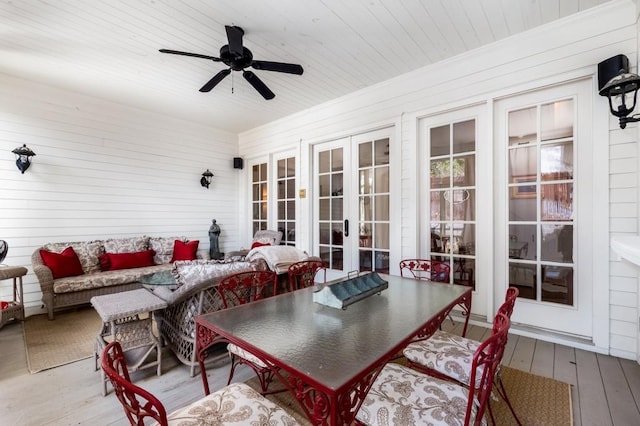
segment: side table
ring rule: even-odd
[[[167,307],[167,302],[143,288],[124,292],[91,297],[91,303],[103,321],[103,326],[94,346],[95,368],[99,369],[98,360],[100,355],[107,342],[115,340],[120,342],[124,351],[128,366],[131,371],[157,366],[157,376],[161,375],[161,349],[160,341],[153,332],[152,318],[153,312]],[[107,378],[101,369],[101,375],[103,387],[103,395],[107,395]],[[145,363],[155,349],[156,357]]]
[[[13,279],[13,297],[11,301],[6,302],[6,306],[0,309],[0,329],[4,326],[6,322],[12,319],[24,320],[23,282],[22,277],[27,274],[28,270],[26,267],[20,266],[0,266],[0,281],[9,279]]]

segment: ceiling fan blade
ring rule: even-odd
[[[164,53],[180,55],[207,59],[217,62],[221,61],[221,59],[217,57],[215,57],[199,54],[187,52],[178,51],[165,49],[160,49],[159,52]]]
[[[267,100],[274,99],[275,95],[253,72],[249,71],[243,71],[243,76],[263,97]]]
[[[201,88],[198,90],[201,92],[208,92],[211,90],[227,76],[231,73],[231,69],[226,69],[219,72],[212,78]]]
[[[226,31],[227,35],[229,49],[231,53],[237,56],[243,56],[243,36],[244,32],[241,27],[233,26],[225,26]]]
[[[301,75],[303,74],[303,69],[301,65],[295,64],[276,62],[266,61],[262,61],[254,60],[251,65],[254,69],[287,73]]]

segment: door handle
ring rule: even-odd
[[[349,235],[349,220],[347,219],[345,220],[344,221],[344,233],[345,237],[348,237]]]

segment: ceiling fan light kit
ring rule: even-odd
[[[215,75],[198,90],[201,92],[209,92],[233,71],[241,71],[245,80],[267,100],[273,99],[276,96],[256,74],[246,68],[250,67],[258,70],[278,72],[300,75],[304,73],[301,65],[288,63],[254,60],[252,52],[247,48],[243,46],[243,40],[244,30],[237,26],[225,26],[228,42],[228,44],[221,47],[219,57],[216,57],[194,53],[165,49],[158,50],[163,53],[173,54],[194,57],[211,60],[215,62],[222,62],[230,68],[220,71]]]

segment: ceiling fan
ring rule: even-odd
[[[242,71],[244,78],[267,100],[273,99],[275,95],[254,72],[244,69],[250,67],[259,70],[280,72],[301,75],[303,74],[303,70],[302,65],[286,63],[254,60],[252,52],[247,48],[243,46],[243,37],[244,33],[243,29],[237,26],[225,26],[228,42],[228,44],[221,47],[219,57],[215,57],[201,54],[164,49],[159,49],[160,52],[165,53],[188,56],[212,60],[215,62],[222,62],[229,67],[219,72],[199,89],[200,92],[209,92],[227,76],[233,71]]]

